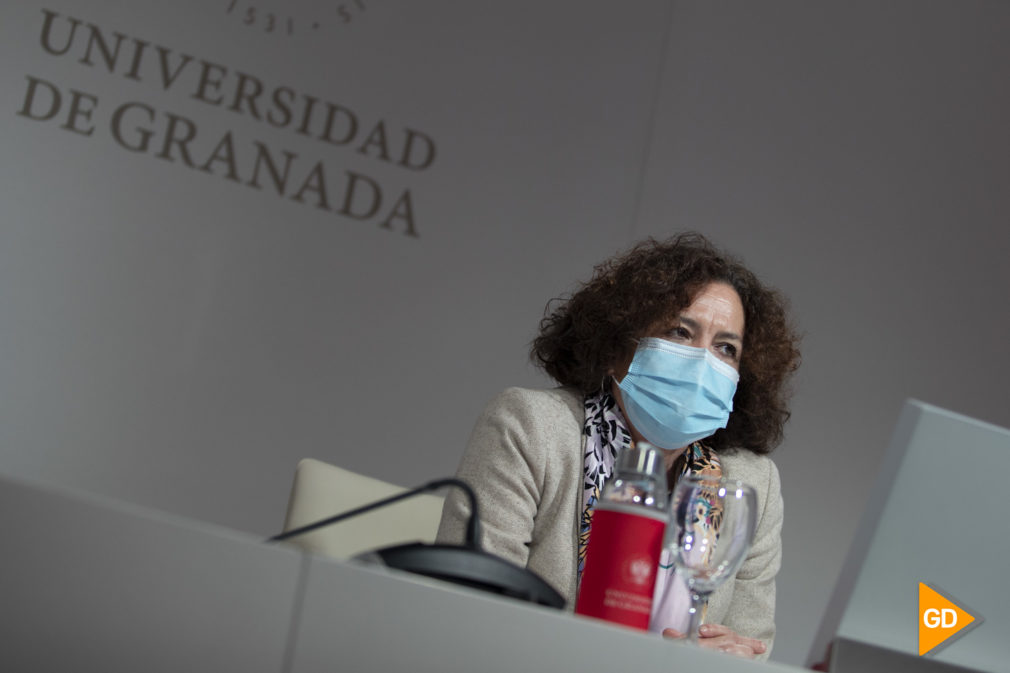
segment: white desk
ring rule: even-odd
[[[215,671],[306,673],[313,671],[559,671],[650,671],[695,670],[760,673],[803,670],[778,664],[762,664],[702,650],[560,612],[447,585],[432,580],[310,556],[292,548],[266,544],[249,535],[88,496],[52,490],[0,476],[0,539],[4,539],[0,580],[0,671],[100,671],[104,672]]]

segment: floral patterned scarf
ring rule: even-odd
[[[599,393],[585,397],[585,420],[583,430],[585,437],[583,506],[579,530],[578,563],[578,580],[581,582],[592,519],[592,513],[606,480],[612,475],[618,452],[631,446],[632,438],[615,399],[605,385]]]

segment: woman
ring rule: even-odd
[[[774,635],[775,576],[780,566],[782,505],[777,468],[766,456],[780,441],[788,415],[786,382],[799,363],[797,338],[787,322],[783,299],[735,260],[717,250],[699,234],[685,234],[664,242],[648,241],[598,266],[591,281],[547,314],[532,345],[531,358],[561,386],[552,390],[508,389],[491,402],[477,423],[456,475],[473,485],[480,502],[486,550],[536,571],[574,605],[594,505],[619,452],[644,440],[664,450],[670,487],[684,473],[703,473],[739,479],[753,486],[758,494],[758,524],[754,543],[738,574],[711,595],[701,644],[743,656],[767,658]],[[740,379],[711,410],[685,410],[686,387],[676,384],[678,367],[700,358],[709,375]],[[438,533],[441,540],[459,540],[469,511],[463,498],[449,494]],[[656,378],[666,381],[667,404],[655,405],[636,383],[642,368],[661,368]],[[681,637],[676,629],[666,629],[663,635]]]

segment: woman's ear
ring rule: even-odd
[[[627,373],[633,359],[634,351],[630,351],[624,358],[607,368],[607,375],[612,379],[616,381],[622,380]]]

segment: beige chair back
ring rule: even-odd
[[[343,559],[374,549],[407,542],[433,542],[438,528],[444,498],[437,495],[423,494],[291,539],[289,543],[296,544],[312,552]],[[408,490],[398,486],[313,459],[303,459],[297,466],[284,528],[287,531],[354,508]]]

